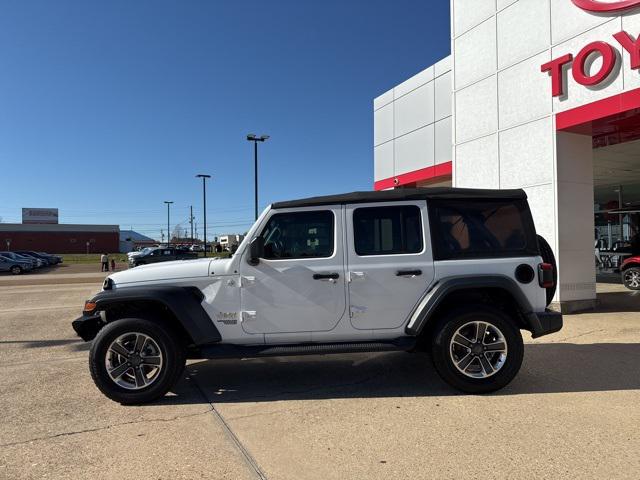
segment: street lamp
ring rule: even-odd
[[[202,178],[203,190],[203,206],[204,228],[203,226],[204,232],[204,256],[207,257],[207,248],[206,213],[206,180],[212,177],[211,175],[203,174],[198,174],[195,178]]]
[[[170,205],[175,202],[171,201],[164,201],[164,202],[167,206],[167,246],[171,245],[170,244]]]
[[[254,207],[255,221],[258,217],[258,146],[257,148],[258,142],[264,142],[271,137],[267,135],[262,135],[258,137],[254,134],[247,134],[247,141],[251,141],[254,142]]]

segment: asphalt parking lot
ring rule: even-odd
[[[601,312],[566,316],[563,332],[527,343],[524,366],[515,381],[503,391],[489,396],[458,395],[440,380],[424,356],[403,354],[369,354],[234,361],[193,361],[175,392],[157,404],[126,408],[104,398],[93,385],[87,369],[87,345],[76,338],[70,326],[85,298],[98,289],[101,282],[91,278],[84,283],[58,277],[47,284],[32,285],[25,283],[0,285],[0,407],[4,418],[0,426],[0,479],[70,478],[243,479],[528,478],[638,478],[640,461],[640,299],[616,286],[603,286]]]

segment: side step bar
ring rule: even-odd
[[[214,344],[202,346],[190,355],[189,358],[212,359],[239,358],[250,358],[282,356],[316,355],[369,352],[409,351],[416,346],[416,337],[402,337],[392,341],[380,342],[320,343],[245,346],[224,344]]]

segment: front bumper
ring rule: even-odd
[[[532,332],[532,337],[536,338],[560,331],[563,326],[562,313],[547,309],[543,312],[538,312],[530,314],[535,317],[535,322],[530,322],[536,325]]]
[[[100,329],[105,325],[99,313],[83,313],[83,315],[72,322],[72,326],[76,333],[85,341],[91,341],[97,334]]]

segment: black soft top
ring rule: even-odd
[[[277,209],[354,203],[384,202],[392,201],[415,200],[444,199],[451,200],[522,200],[528,197],[522,189],[499,190],[456,188],[438,187],[436,188],[413,188],[379,191],[364,191],[333,195],[313,197],[303,199],[279,202],[273,203],[272,208]]]

